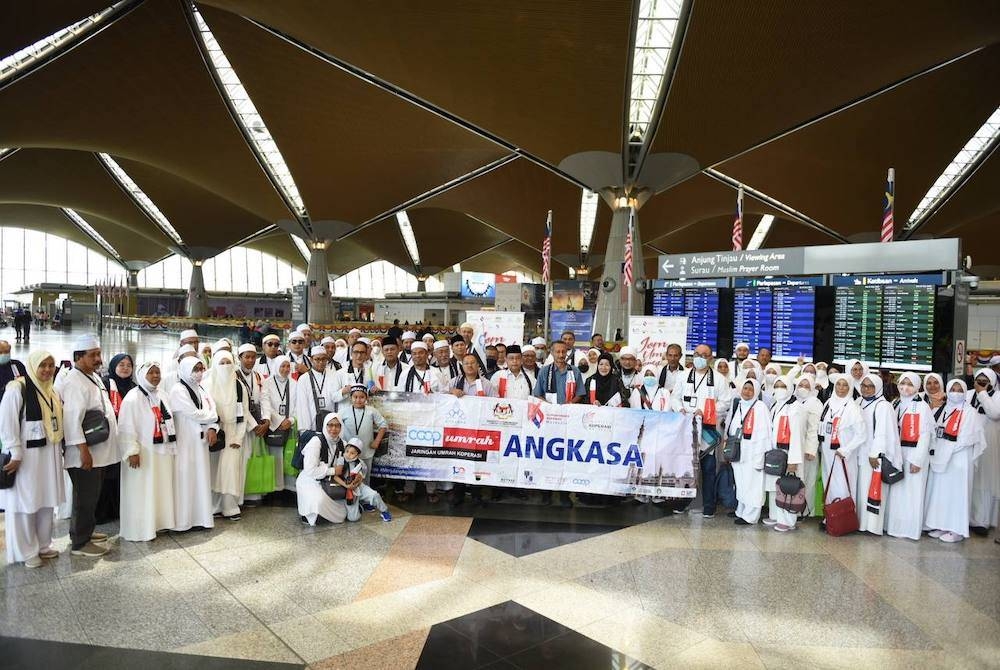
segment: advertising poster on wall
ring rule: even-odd
[[[662,361],[664,355],[669,344],[675,343],[681,346],[682,351],[686,351],[686,342],[688,317],[668,317],[632,316],[629,320],[628,345],[636,349],[636,355],[641,364],[648,364],[659,365]]]
[[[498,343],[523,345],[524,321],[524,312],[468,311],[466,315],[466,320],[473,325],[473,347],[485,361],[486,355],[485,349],[487,345],[494,345]]]

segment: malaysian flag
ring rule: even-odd
[[[742,237],[743,231],[742,227],[743,217],[743,186],[740,185],[738,195],[736,217],[734,221],[732,236],[733,251],[741,251],[743,248],[743,242]]]
[[[633,284],[633,224],[634,210],[630,208],[630,213],[624,251],[623,274],[623,288],[627,297],[628,288]]]
[[[542,251],[542,277],[543,283],[547,284],[550,280],[551,260],[552,215],[552,210],[549,210],[547,215],[545,236],[543,240]]]
[[[884,243],[892,242],[894,234],[894,168],[888,168],[887,183],[885,191],[885,197],[881,233],[881,242]]]

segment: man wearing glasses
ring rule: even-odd
[[[275,360],[280,353],[280,338],[274,334],[269,334],[263,338],[262,345],[263,352],[258,358],[257,362],[254,367],[254,371],[261,375],[265,379],[276,374],[277,372]]]
[[[295,379],[312,369],[312,363],[309,356],[309,352],[306,349],[306,338],[304,334],[299,331],[292,331],[288,339],[288,344],[289,350],[287,354],[291,362]]]

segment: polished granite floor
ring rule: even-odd
[[[508,499],[485,507],[430,505],[421,498],[393,508],[395,520],[387,525],[370,513],[358,524],[302,526],[292,508],[278,504],[246,510],[243,520],[200,532],[165,535],[150,543],[115,542],[110,555],[98,561],[68,556],[65,521],[55,527],[61,556],[32,571],[19,565],[0,568],[0,647],[2,668],[174,668],[287,667],[391,669],[426,668],[736,668],[1000,668],[1000,545],[978,537],[953,546],[926,538],[919,542],[866,536],[828,537],[811,521],[793,533],[779,534],[762,527],[738,527],[722,514],[707,521],[698,514],[674,515],[652,506],[580,507],[569,510]],[[118,341],[106,336],[106,350],[159,356],[173,345],[167,337],[157,335]],[[65,336],[42,332],[31,343],[66,352]]]

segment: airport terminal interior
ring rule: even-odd
[[[1000,4],[992,0],[802,3],[789,0],[538,0],[363,3],[245,0],[6,0],[0,10],[0,640],[0,668],[350,669],[1000,668]]]

